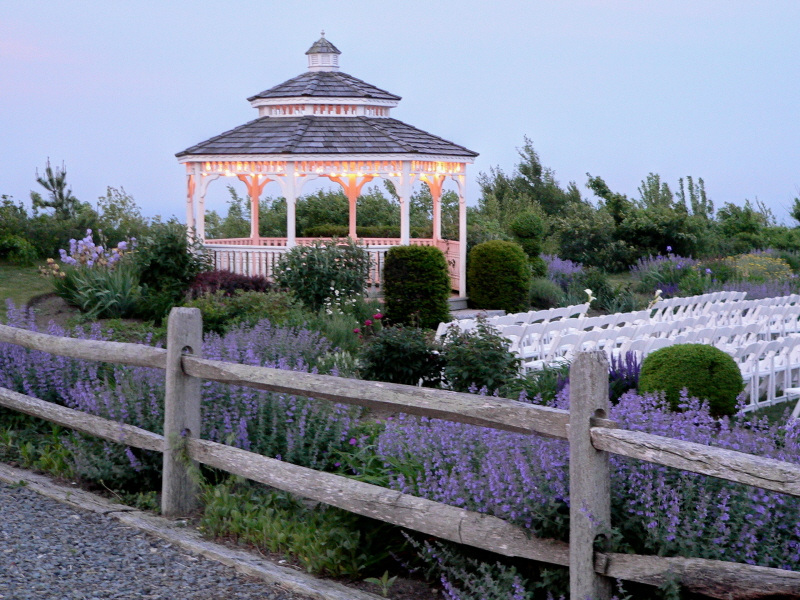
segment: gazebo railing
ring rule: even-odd
[[[254,245],[251,238],[222,239],[206,240],[205,247],[211,254],[215,270],[224,270],[247,275],[261,275],[272,278],[276,265],[282,254],[288,250],[286,238],[258,238],[258,244]],[[370,270],[369,285],[373,287],[381,287],[385,255],[392,246],[400,245],[400,238],[359,238],[372,257],[372,265]],[[459,272],[459,241],[411,238],[411,245],[438,246],[447,258],[452,290],[459,290],[460,277]],[[321,240],[330,240],[330,238],[296,238],[297,245],[308,245]]]

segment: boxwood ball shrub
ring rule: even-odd
[[[441,250],[432,246],[395,246],[388,251],[384,262],[383,283],[386,317],[393,324],[412,324],[424,328],[436,328],[440,322],[449,321],[449,300],[451,287],[447,261]]]
[[[470,251],[467,272],[468,295],[471,303],[477,308],[492,309],[502,309],[509,313],[525,311],[528,307],[528,299],[531,276],[527,255],[517,243],[500,240],[491,240],[477,245]]]
[[[679,344],[658,350],[647,356],[642,364],[639,382],[639,392],[664,392],[667,400],[674,410],[679,410],[680,392],[686,387],[689,396],[708,401],[711,414],[715,416],[733,415],[736,411],[737,397],[743,390],[744,384],[739,368],[733,358],[714,346],[702,344]]]

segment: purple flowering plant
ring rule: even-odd
[[[325,469],[333,467],[334,451],[346,446],[361,409],[300,397],[205,381],[202,387],[203,437],[312,468]],[[108,364],[56,356],[8,344],[0,344],[0,386],[42,399],[158,433],[163,431],[164,372],[159,369]],[[222,336],[211,334],[204,336],[203,355],[211,359],[304,372],[315,371],[315,363],[330,350],[330,344],[318,333],[304,328],[276,327],[263,320],[252,328],[237,327]],[[160,455],[98,441],[88,436],[72,433],[68,439],[80,474],[89,480],[119,483],[122,488],[134,484],[137,469],[150,469],[150,484],[160,478]],[[52,324],[46,333],[88,339],[107,340],[111,334],[96,323],[87,328],[76,328],[68,332]],[[32,312],[16,308],[9,301],[7,312],[8,325],[36,331]]]
[[[519,525],[538,536],[568,539],[569,486],[568,481],[569,450],[567,441],[515,434],[431,419],[402,416],[387,423],[376,441],[376,453],[387,458],[386,466],[398,462],[417,466],[390,473],[390,486],[396,490],[499,517]],[[612,459],[612,522],[616,551],[708,558],[791,569],[800,561],[800,499],[614,455]],[[621,396],[609,415],[624,428],[800,463],[800,423],[770,424],[766,420],[714,419],[705,403],[684,396],[682,412],[672,413],[658,395],[640,395],[631,390]],[[568,409],[569,386],[557,395],[556,407]]]
[[[560,286],[566,292],[574,278],[582,274],[584,270],[582,264],[566,259],[562,259],[556,255],[551,255],[543,254],[541,257],[547,266],[547,277],[552,281]]]
[[[635,284],[636,292],[647,294],[655,293],[656,289],[661,289],[663,297],[669,297],[675,294],[685,279],[696,275],[695,268],[699,261],[689,257],[684,257],[674,254],[669,249],[666,255],[647,256],[639,259],[635,264],[630,267],[630,271]]]

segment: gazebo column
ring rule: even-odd
[[[410,245],[410,201],[413,188],[413,182],[411,174],[411,161],[402,161],[402,172],[400,180],[400,185],[396,187],[399,198],[401,211],[400,234],[400,245]]]
[[[187,167],[187,193],[186,216],[186,221],[187,231],[190,238],[194,236],[195,221],[194,216],[194,199],[196,187],[196,176],[194,172],[194,165],[189,164]]]
[[[251,202],[251,230],[250,237],[252,245],[258,245],[259,237],[259,203],[261,194],[266,184],[272,180],[264,176],[254,174],[252,175],[238,175],[238,178],[246,184]],[[259,180],[263,177],[263,181]]]
[[[196,225],[196,231],[198,239],[203,242],[205,241],[205,198],[210,182],[219,178],[221,174],[216,173],[212,174],[201,174],[199,181],[199,194],[197,210]]]
[[[443,183],[446,177],[445,175],[435,175],[427,176],[420,178],[426,182],[430,191],[433,203],[432,210],[432,236],[435,242],[441,240],[441,199]]]
[[[363,185],[373,180],[374,175],[367,175],[359,176],[355,174],[344,174],[340,176],[327,176],[332,181],[338,183],[342,186],[344,192],[348,199],[349,205],[349,235],[353,240],[357,239],[357,201],[363,187]]]
[[[284,196],[286,200],[287,212],[287,247],[291,248],[296,246],[296,201],[297,197],[295,181],[295,162],[288,162],[286,170],[286,176],[282,179]]]
[[[467,297],[467,279],[466,275],[467,259],[467,222],[466,199],[466,174],[453,176],[458,185],[459,205],[459,297]],[[465,164],[463,169],[465,172]]]

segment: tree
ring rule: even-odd
[[[40,193],[31,190],[31,198],[34,209],[43,208],[54,208],[54,216],[59,219],[65,220],[75,216],[80,208],[80,202],[72,194],[72,190],[67,188],[66,177],[67,173],[63,162],[61,167],[52,168],[48,157],[44,172],[44,176],[40,176],[37,169],[36,176],[36,181],[48,191],[48,200],[44,199]]]
[[[513,172],[509,175],[498,167],[490,168],[489,175],[481,173],[477,179],[483,193],[478,205],[486,216],[498,221],[501,225],[505,226],[522,212],[538,206],[548,215],[560,215],[568,205],[581,201],[580,191],[572,181],[565,190],[560,187],[553,170],[543,166],[529,138],[524,137],[525,145],[518,151],[520,159]]]
[[[798,222],[798,226],[800,226],[800,198],[794,197],[793,204],[790,210],[790,214],[791,218]]]
[[[104,234],[112,241],[119,241],[126,238],[135,237],[139,238],[145,233],[149,225],[148,219],[143,216],[133,197],[126,193],[124,188],[116,188],[108,186],[105,195],[98,198],[98,209],[99,219],[98,223]]]

